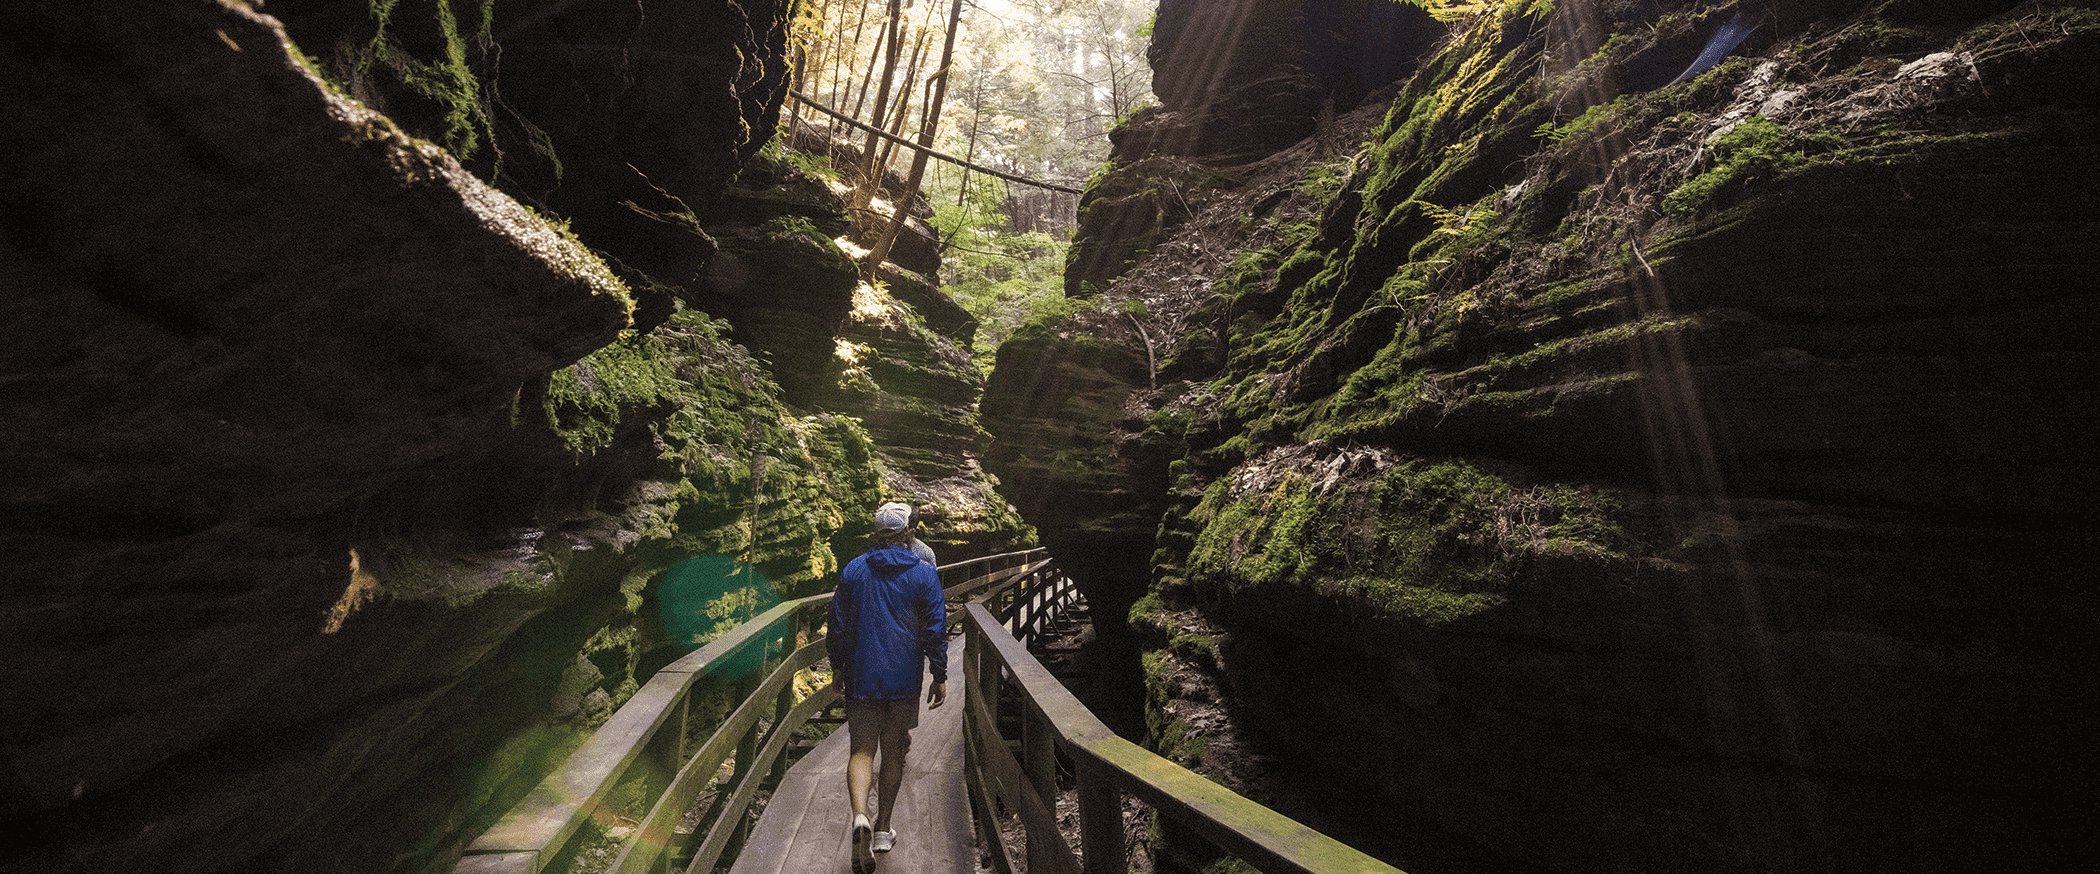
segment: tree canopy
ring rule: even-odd
[[[984,361],[1012,329],[1063,304],[1060,288],[1063,259],[1078,202],[1075,194],[1024,186],[940,160],[915,169],[913,149],[897,146],[896,139],[917,143],[973,164],[1078,190],[1106,159],[1107,133],[1117,121],[1153,102],[1144,52],[1154,3],[1134,0],[810,0],[798,25],[797,93],[896,138],[866,136],[871,161],[896,172],[934,205],[944,244],[944,290],[979,317],[979,355]]]

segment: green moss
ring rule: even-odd
[[[1217,670],[1220,666],[1217,653],[1217,643],[1215,638],[1209,635],[1189,633],[1179,633],[1172,636],[1168,645],[1170,652],[1192,663],[1209,670]]]
[[[610,446],[622,416],[631,411],[679,401],[689,392],[677,381],[673,364],[656,335],[637,336],[630,331],[623,334],[621,341],[599,349],[573,365],[552,373],[542,404],[547,422],[571,452],[583,454]]]
[[[579,458],[604,450],[628,430],[648,430],[645,445],[656,446],[656,468],[624,503],[621,527],[640,536],[636,554],[614,576],[634,610],[657,572],[693,555],[729,555],[768,578],[782,598],[816,593],[838,565],[839,549],[858,552],[852,543],[834,546],[852,519],[878,503],[881,475],[866,428],[848,416],[800,416],[780,405],[778,389],[744,350],[726,341],[723,326],[698,313],[682,311],[647,337],[629,336],[552,377],[542,404],[548,425]]]
[[[1207,748],[1207,741],[1187,720],[1169,714],[1167,705],[1180,696],[1183,690],[1167,675],[1171,656],[1163,652],[1151,651],[1143,654],[1141,661],[1147,694],[1146,718],[1148,734],[1148,745],[1160,756],[1192,768],[1200,763]]]
[[[1313,202],[1314,208],[1322,208],[1331,202],[1344,188],[1355,168],[1355,156],[1345,155],[1312,165],[1298,183],[1296,191]]]
[[[469,62],[467,37],[463,32],[453,3],[448,0],[432,0],[427,4],[428,24],[435,27],[436,57],[419,58],[388,33],[397,8],[404,0],[371,0],[370,17],[375,29],[372,38],[358,56],[359,74],[367,74],[375,63],[391,69],[410,90],[444,108],[444,146],[461,159],[472,157],[480,147],[484,137],[493,142],[494,130],[482,84]],[[472,38],[476,46],[491,46],[494,0],[480,0]]]
[[[1238,492],[1230,479],[1215,482],[1190,516],[1202,526],[1189,559],[1189,576],[1218,596],[1265,586],[1290,586],[1360,599],[1382,618],[1435,624],[1491,609],[1519,585],[1545,582],[1534,570],[1558,559],[1621,561],[1627,540],[1620,518],[1624,510],[1606,494],[1568,484],[1518,488],[1466,461],[1412,461],[1394,466],[1370,483],[1337,483],[1322,492],[1306,474],[1286,473],[1266,489]]]
[[[796,150],[788,146],[786,134],[787,116],[781,118],[781,129],[762,146],[758,155],[758,159],[788,166],[813,179],[836,181],[841,179],[839,171],[834,167],[828,154],[808,153]]]
[[[1783,125],[1761,116],[1751,116],[1707,144],[1715,160],[1714,166],[1689,180],[1665,196],[1661,205],[1665,213],[1680,216],[1693,215],[1705,209],[1728,192],[1758,180],[1776,178],[1809,164],[1814,153],[1834,150],[1843,144],[1833,133],[1797,134]]]
[[[1260,874],[1260,869],[1236,857],[1227,857],[1216,861],[1202,868],[1201,874]]]
[[[1133,605],[1128,615],[1128,622],[1132,628],[1142,634],[1153,634],[1164,640],[1171,630],[1167,619],[1168,613],[1158,592],[1150,592]]]
[[[1603,134],[1620,129],[1623,124],[1622,117],[1633,96],[1621,94],[1609,103],[1594,104],[1586,108],[1582,114],[1564,124],[1545,123],[1535,128],[1536,135],[1555,144],[1559,144],[1571,141],[1581,143],[1596,139]],[[1613,35],[1612,41],[1620,40],[1622,35]]]

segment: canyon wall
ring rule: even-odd
[[[787,2],[370,3],[315,0],[145,2],[28,3],[0,40],[9,163],[0,173],[0,333],[0,632],[11,669],[0,717],[0,813],[19,827],[0,859],[6,871],[446,871],[462,847],[551,769],[654,670],[720,629],[691,622],[699,608],[816,593],[860,547],[877,501],[906,498],[936,511],[930,539],[948,561],[1014,545],[1026,531],[975,464],[970,323],[925,282],[887,295],[864,280],[938,271],[930,241],[918,239],[869,275],[833,240],[847,225],[840,195],[778,150]],[[734,592],[678,572],[697,559],[743,570]]]
[[[1161,69],[1163,104],[1118,130],[1113,164],[1085,197],[1067,292],[1094,301],[1070,319],[1028,327],[1003,349],[984,402],[989,466],[1076,574],[1104,621],[1097,652],[1127,677],[1085,690],[1123,732],[1410,871],[1929,871],[2055,867],[2077,860],[2094,722],[2093,564],[2094,398],[2100,93],[2084,63],[2100,44],[2090,3],[1560,3],[1500,3],[1423,22],[1437,32],[1418,69],[1329,112],[1263,84],[1305,78],[1289,33],[1238,43],[1222,17],[1172,29],[1163,3],[1159,41],[1214,30],[1209,57],[1259,58],[1193,90]],[[1247,120],[1298,115],[1302,134],[1285,143],[1195,136],[1209,104]],[[1732,20],[1750,35],[1710,69],[1694,62]],[[1155,43],[1155,64],[1188,52]]]

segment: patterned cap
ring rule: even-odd
[[[877,534],[891,535],[903,533],[911,527],[911,508],[903,503],[890,502],[882,505],[875,513],[874,530]]]

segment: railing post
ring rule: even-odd
[[[995,735],[999,732],[999,714],[1002,683],[1002,666],[990,646],[966,647],[966,657],[975,658],[977,687],[973,692],[981,696],[985,704],[985,712],[993,721],[986,728],[988,734]]]
[[[644,809],[663,793],[683,765],[686,749],[686,737],[689,726],[690,695],[681,694],[671,707],[674,713],[665,726],[669,730],[667,738],[661,731],[655,740],[644,749],[642,760],[647,763],[642,768],[644,783]]]
[[[792,654],[802,646],[806,616],[798,612],[784,630],[785,640],[783,646],[783,654]],[[795,684],[792,678],[781,690],[776,698],[774,716],[776,724],[788,715],[797,702]],[[789,756],[784,751],[774,761],[769,774],[770,782],[776,786],[783,780],[787,769]]]
[[[1077,768],[1077,790],[1080,820],[1082,867],[1083,874],[1128,874],[1128,865],[1124,842],[1121,794],[1114,782],[1092,765],[1082,763]]]
[[[734,754],[736,765],[730,786],[741,786],[748,780],[756,780],[757,755],[763,724],[763,719],[757,721],[740,737]],[[762,659],[757,669],[745,679],[738,682],[738,701],[745,701],[755,696],[762,678],[771,672],[767,660]],[[732,856],[740,849],[748,835],[750,824],[748,819],[739,815],[739,821],[733,829],[725,853]]]
[[[1040,591],[1040,573],[1031,573],[1024,580],[1017,595],[1020,600],[1015,616],[1014,636],[1025,645],[1030,641],[1033,618],[1038,606],[1038,598]]]
[[[1032,788],[1051,810],[1055,811],[1058,794],[1056,779],[1056,736],[1047,719],[1032,708],[1022,708],[1022,766]],[[1040,834],[1031,829],[1027,835],[1027,857],[1029,871],[1053,871],[1050,855],[1058,850],[1054,842],[1062,839],[1056,835]]]
[[[1031,642],[1035,620],[1041,608],[1040,602],[1042,579],[1040,573],[1030,575],[1024,590],[1025,594],[1024,608],[1020,613],[1020,621],[1016,636],[1025,645]]]

